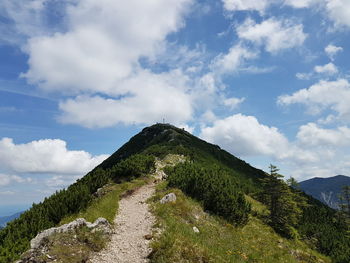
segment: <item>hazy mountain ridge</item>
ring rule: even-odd
[[[343,186],[350,185],[350,177],[343,175],[338,175],[331,177],[327,178],[323,178],[317,177],[307,180],[303,181],[299,183],[301,189],[307,194],[312,196],[330,207],[334,209],[339,209],[339,196],[341,192]]]
[[[0,228],[1,228],[5,227],[7,223],[19,217],[23,212],[24,211],[20,212],[19,212],[9,216],[6,216],[0,217]]]

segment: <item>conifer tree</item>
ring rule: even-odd
[[[302,211],[298,205],[296,198],[296,194],[294,194],[289,186],[282,180],[283,176],[278,173],[279,169],[275,166],[271,164],[269,167],[270,171],[266,178],[262,179],[263,189],[263,197],[270,211],[269,220],[272,227],[278,232],[288,237],[293,237],[293,228],[297,223],[301,215]]]

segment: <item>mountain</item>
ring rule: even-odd
[[[166,182],[171,187],[182,190],[184,203],[191,198],[197,200],[203,211],[204,215],[209,214],[221,219],[214,224],[224,232],[228,241],[239,234],[243,238],[249,237],[247,242],[255,238],[260,246],[266,245],[264,254],[268,255],[282,249],[293,256],[294,260],[285,262],[330,262],[317,260],[325,257],[314,253],[298,253],[302,250],[310,251],[315,249],[338,263],[349,262],[350,254],[350,238],[347,234],[349,227],[335,211],[312,197],[295,190],[292,206],[297,207],[301,217],[297,224],[289,226],[290,239],[296,239],[297,241],[288,240],[275,226],[271,228],[267,207],[269,203],[262,191],[264,187],[262,183],[268,176],[265,172],[232,155],[218,146],[207,142],[196,137],[184,130],[168,124],[156,124],[144,129],[134,136],[111,156],[75,183],[45,199],[40,204],[35,204],[18,218],[8,223],[6,227],[0,231],[0,262],[9,263],[19,258],[21,254],[29,248],[29,241],[42,231],[60,224],[68,218],[73,218],[77,215],[83,214],[93,206],[100,189],[106,187],[120,187],[134,179],[150,173],[158,160],[162,160],[171,154],[185,157],[187,161],[165,171],[169,176]],[[242,258],[251,257],[253,262],[259,262],[259,250],[238,240],[229,251],[218,252]],[[186,209],[178,202],[179,208],[169,213],[161,213],[165,221],[188,224],[195,219],[187,218],[192,212],[192,208]],[[190,244],[186,241],[167,240],[165,235],[165,241],[157,248],[167,248],[172,245],[183,243],[180,255],[185,256],[189,253],[188,247],[194,248],[195,254],[204,252],[194,243]],[[189,261],[185,258],[177,258],[172,262],[198,262],[202,260]],[[207,235],[220,237],[221,232],[212,228],[212,233]],[[210,260],[210,253],[204,257],[211,262],[224,262]],[[213,226],[212,222],[204,222],[208,227]],[[275,259],[269,260],[262,262],[280,262]],[[186,218],[175,220],[175,216],[182,216]],[[263,239],[274,234],[274,239]],[[236,253],[236,247],[241,249],[241,254]],[[178,235],[186,232],[175,231]],[[217,244],[227,242],[218,240]],[[242,262],[237,257],[237,261],[227,262]],[[211,239],[206,239],[208,245]],[[165,258],[163,253],[159,258]],[[254,235],[259,232],[259,236]]]
[[[12,215],[8,216],[0,217],[0,228],[2,228],[6,226],[7,222],[9,222],[19,217],[23,212],[20,212],[16,213]]]
[[[301,189],[307,194],[312,196],[332,208],[337,209],[339,208],[339,196],[341,192],[343,186],[350,185],[350,177],[343,175],[337,175],[337,176],[326,178],[321,178],[317,177],[307,180],[303,181],[299,183]]]

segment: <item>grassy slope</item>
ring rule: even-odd
[[[107,193],[101,197],[94,200],[92,202],[85,210],[73,215],[66,217],[61,220],[60,225],[68,223],[78,218],[84,218],[90,222],[94,222],[97,218],[102,217],[106,218],[113,225],[113,221],[118,210],[118,203],[121,196],[128,191],[131,191],[144,185],[149,179],[148,177],[142,177],[133,180],[129,182],[125,182],[120,184],[110,184],[104,187],[104,191]]]
[[[282,238],[278,235],[268,226],[262,222],[259,218],[266,210],[263,205],[252,199],[249,199],[252,203],[255,216],[251,216],[248,224],[242,228],[235,228],[222,219],[214,216],[209,215],[203,211],[199,203],[187,197],[180,191],[176,189],[171,189],[167,190],[164,183],[158,187],[156,195],[151,201],[154,212],[158,220],[157,226],[165,229],[157,240],[152,243],[154,251],[151,257],[151,263],[182,262],[256,262],[262,263],[301,262],[331,262],[328,258],[310,249],[303,243],[299,241],[287,240]],[[159,199],[169,192],[175,192],[178,198],[176,203],[170,203],[163,205],[159,203]],[[195,233],[192,228],[195,226],[200,230],[200,233]]]

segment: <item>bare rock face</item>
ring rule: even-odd
[[[161,205],[162,204],[164,204],[170,202],[175,202],[176,200],[176,195],[174,193],[170,193],[166,195],[160,200]]]

